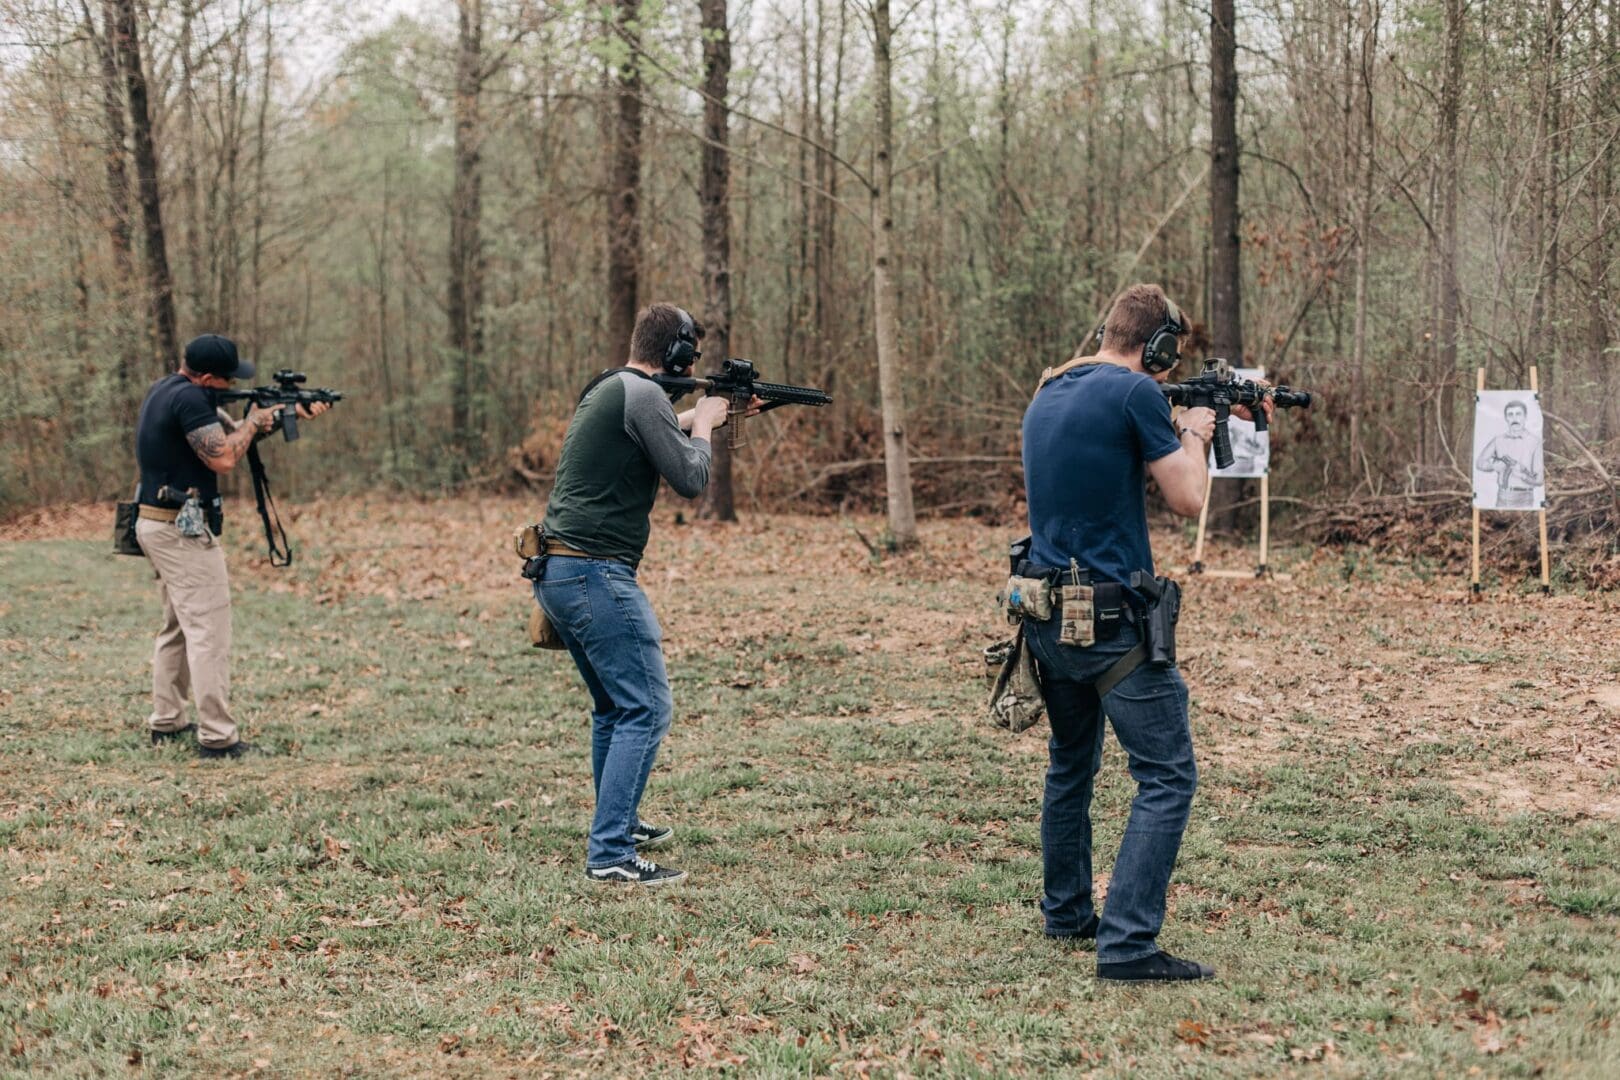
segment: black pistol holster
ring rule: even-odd
[[[1148,601],[1142,621],[1142,638],[1148,650],[1146,661],[1160,668],[1175,666],[1177,658],[1175,628],[1178,621],[1181,602],[1181,588],[1175,581],[1164,577],[1155,577],[1136,570],[1131,577],[1131,587]]]
[[[1175,625],[1179,618],[1180,586],[1169,578],[1155,577],[1140,571],[1133,571],[1129,586],[1146,600],[1146,608],[1134,618],[1139,628],[1140,640],[1094,682],[1093,687],[1100,699],[1145,662],[1159,668],[1174,667],[1176,660]]]

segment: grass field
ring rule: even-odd
[[[1044,728],[1016,737],[984,726],[981,648],[1001,634],[990,604],[1008,531],[958,521],[927,524],[924,554],[875,561],[850,522],[776,517],[736,527],[676,525],[662,513],[643,578],[664,621],[678,712],[644,810],[681,831],[666,860],[692,872],[688,885],[651,895],[591,887],[581,876],[590,794],[584,692],[565,656],[533,654],[520,639],[525,599],[506,537],[532,509],[519,502],[309,507],[292,529],[307,546],[290,572],[255,566],[248,508],[237,508],[229,536],[236,597],[236,699],[250,736],[279,750],[274,758],[222,764],[148,746],[143,730],[156,599],[144,561],[107,556],[102,519],[65,516],[58,538],[0,541],[1,1070],[36,1074],[626,1075],[715,1066],[751,1075],[1094,1074],[1104,1076],[1612,1076],[1620,1074],[1619,608],[1614,597],[1535,596],[1504,586],[1477,605],[1422,566],[1387,567],[1358,554],[1293,551],[1276,561],[1294,577],[1272,588],[1200,579],[1190,586],[1182,646],[1202,771],[1163,944],[1218,966],[1219,982],[1163,990],[1098,987],[1091,951],[1053,946],[1040,936],[1038,815]],[[1097,801],[1099,872],[1107,875],[1131,790],[1111,738]],[[1185,538],[1165,533],[1160,550],[1185,558]]]

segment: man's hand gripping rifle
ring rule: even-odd
[[[763,401],[760,413],[787,404],[818,406],[829,405],[833,400],[825,392],[812,388],[763,382],[757,379],[753,363],[746,359],[728,359],[723,362],[720,372],[707,377],[681,377],[662,374],[652,375],[653,379],[676,399],[695,390],[701,389],[711,396],[725,396],[730,402],[728,445],[734,449],[744,444],[743,419],[755,397]]]
[[[333,404],[342,400],[343,395],[339,392],[324,388],[304,389],[302,385],[307,377],[304,373],[283,369],[273,375],[274,385],[237,390],[217,390],[212,392],[215,402],[246,401],[263,409],[279,410],[278,421],[286,441],[293,441],[299,438],[297,407],[320,403]]]
[[[1237,377],[1225,359],[1208,359],[1201,374],[1179,383],[1162,385],[1161,389],[1171,404],[1179,406],[1212,408],[1216,416],[1213,450],[1217,468],[1230,468],[1234,459],[1228,426],[1232,406],[1247,406],[1254,419],[1257,431],[1267,431],[1268,423],[1263,403],[1268,399],[1278,408],[1310,407],[1313,398],[1309,392],[1293,390],[1285,386],[1273,386]]]
[[[216,390],[211,392],[215,403],[240,400],[248,402],[244,415],[254,407],[275,410],[286,442],[300,438],[297,422],[299,408],[342,401],[343,394],[326,388],[303,389],[306,375],[283,368],[273,374],[274,385],[238,390]],[[257,509],[264,529],[271,566],[286,567],[292,562],[292,547],[275,508],[269,480],[255,441],[249,445],[247,457],[254,488]]]

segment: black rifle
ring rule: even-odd
[[[1161,389],[1172,405],[1212,408],[1217,416],[1213,444],[1216,468],[1229,468],[1234,460],[1228,426],[1232,406],[1241,405],[1250,408],[1257,431],[1267,431],[1268,423],[1261,403],[1268,398],[1279,408],[1309,407],[1313,401],[1310,392],[1293,390],[1285,386],[1269,386],[1236,376],[1225,359],[1208,359],[1201,374],[1178,383],[1161,385]]]
[[[326,388],[303,389],[302,385],[308,379],[304,373],[283,369],[273,373],[274,385],[238,390],[212,390],[215,402],[245,401],[250,403],[247,408],[275,409],[279,411],[278,421],[286,441],[293,441],[299,438],[297,423],[297,405],[333,404],[342,400],[343,394]]]
[[[273,374],[275,385],[239,390],[215,390],[211,392],[216,402],[245,401],[244,416],[255,407],[279,410],[278,420],[286,442],[300,438],[297,422],[297,409],[299,405],[332,404],[342,400],[343,394],[326,388],[303,389],[306,375],[283,368]],[[293,559],[290,541],[275,509],[268,476],[258,451],[257,436],[249,446],[247,457],[253,482],[257,509],[265,531],[270,564],[277,567],[288,567]]]
[[[711,396],[724,396],[730,401],[729,446],[736,449],[744,444],[743,417],[752,399],[758,397],[764,401],[761,412],[785,405],[825,406],[833,401],[824,391],[812,388],[763,382],[757,379],[754,365],[750,360],[733,358],[723,362],[720,372],[706,377],[682,377],[658,374],[652,376],[653,380],[670,393],[672,401],[699,388]]]

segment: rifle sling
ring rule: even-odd
[[[1140,641],[1132,649],[1123,655],[1097,679],[1092,684],[1100,700],[1147,660],[1149,653],[1148,647],[1145,641]]]
[[[270,564],[275,567],[291,566],[292,551],[289,539],[276,511],[267,474],[255,441],[248,446],[247,457],[253,482],[257,510],[264,527]],[[280,537],[279,546],[277,540],[278,532]]]

